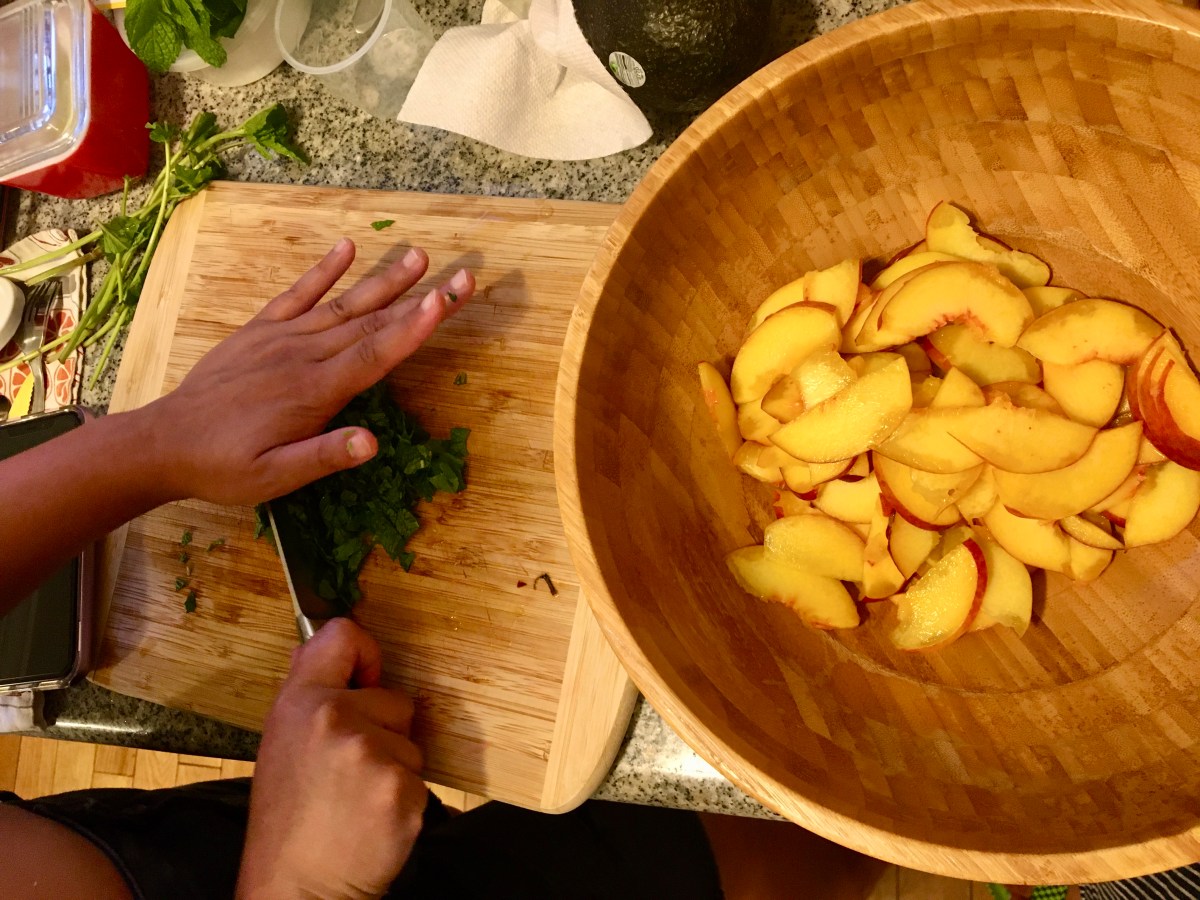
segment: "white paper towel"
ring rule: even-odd
[[[29,731],[41,726],[42,695],[32,690],[12,693],[0,694],[0,733]]]
[[[488,0],[480,25],[449,29],[429,53],[399,115],[400,120],[460,133],[513,153],[547,159],[587,159],[601,157],[638,146],[649,138],[652,130],[645,117],[592,51],[575,20],[572,0]]]

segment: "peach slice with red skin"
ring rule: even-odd
[[[743,439],[739,432],[737,420],[737,410],[725,380],[711,364],[703,362],[697,366],[703,399],[710,418],[714,424],[719,441],[731,460],[742,445]]]
[[[774,495],[773,510],[777,519],[786,517],[806,514],[812,510],[811,502],[803,499],[788,489],[781,489],[776,491]]]
[[[806,569],[814,574],[846,581],[858,580],[862,575],[864,563],[864,541],[854,530],[842,522],[817,512],[787,517],[768,524],[764,532],[764,545],[770,553],[782,561]]]
[[[831,462],[855,457],[888,437],[902,421],[912,404],[911,385],[906,364],[902,358],[897,358],[875,371],[868,372],[832,397],[810,409],[772,435],[771,440],[792,456],[808,462]]]
[[[1095,438],[1096,429],[1039,409],[1029,409],[1012,405],[1004,396],[983,407],[943,411],[950,417],[947,427],[949,434],[974,453],[1000,470],[1017,473],[1032,474],[1062,468],[1075,462],[1085,454]]]
[[[808,356],[822,348],[836,348],[840,341],[840,330],[835,315],[827,310],[809,306],[791,306],[771,315],[749,335],[736,355],[731,372],[730,386],[734,401],[739,404],[761,400],[778,378],[789,373]]]
[[[1041,260],[1029,253],[1013,250],[993,237],[977,232],[971,225],[967,214],[944,200],[932,209],[926,223],[926,245],[929,251],[949,253],[964,259],[995,265],[1003,275],[1019,288],[1048,285],[1051,275],[1049,267]]]
[[[1123,543],[1111,532],[1111,527],[1100,523],[1107,521],[1098,515],[1099,523],[1083,515],[1064,517],[1059,523],[1064,532],[1077,541],[1099,549],[1114,550],[1123,549]]]
[[[985,340],[977,335],[968,325],[948,325],[921,339],[920,343],[934,363],[944,371],[951,367],[959,368],[979,385],[986,385],[998,382],[1019,381],[1035,384],[1042,380],[1039,362],[1030,353],[1015,347],[1003,347]]]
[[[968,629],[972,632],[999,625],[1011,628],[1018,636],[1022,636],[1028,628],[1032,614],[1032,581],[1028,568],[1005,550],[997,542],[976,535],[975,540],[979,543],[985,559],[987,574],[987,582],[978,613]]]
[[[733,551],[726,558],[727,565],[741,589],[763,600],[780,603],[790,608],[809,626],[821,629],[848,628],[856,627],[860,620],[857,608],[845,587],[839,580],[815,574],[788,563],[771,554],[762,546],[752,546]]]
[[[882,291],[904,275],[930,264],[940,262],[951,262],[962,261],[960,257],[945,253],[925,251],[906,255],[890,263],[875,276],[870,285],[871,291]]]
[[[991,384],[983,391],[988,404],[1001,395],[1006,396],[1012,405],[1029,409],[1039,409],[1060,416],[1066,416],[1062,407],[1048,392],[1036,385],[1023,382],[1010,381]]]
[[[934,474],[910,467],[883,456],[875,455],[874,470],[883,496],[894,510],[913,525],[930,530],[939,530],[959,522],[962,517],[954,504],[958,497],[967,491],[979,476],[981,467],[961,473],[947,474]]]
[[[889,551],[899,571],[906,579],[912,576],[934,551],[941,539],[940,533],[916,526],[901,516],[893,516],[889,535]]]
[[[907,651],[931,650],[948,644],[967,630],[980,609],[988,578],[985,556],[975,539],[968,539],[950,551],[930,567],[928,571],[909,585],[905,593],[894,597],[895,625],[890,635],[893,645]]]
[[[1074,420],[1096,427],[1102,427],[1111,421],[1121,401],[1125,379],[1125,374],[1120,364],[1098,359],[1072,365],[1043,363],[1043,386],[1046,392],[1058,402],[1064,413]]]
[[[1024,331],[1016,345],[1043,361],[1063,365],[1072,365],[1099,359],[1123,365],[1133,364],[1141,358],[1153,340],[1163,332],[1164,327],[1146,313],[1130,305],[1107,299],[1084,299],[1066,304],[1039,317]]]
[[[1138,487],[1131,500],[1124,527],[1124,543],[1127,548],[1167,541],[1174,537],[1191,523],[1200,509],[1200,472],[1167,461],[1148,468],[1145,479]]]
[[[1136,464],[1142,436],[1141,423],[1100,431],[1085,454],[1074,463],[1060,469],[1036,474],[1019,474],[996,469],[995,476],[1000,501],[1013,511],[1024,516],[1047,520],[1056,520],[1076,515],[1093,507],[1110,495],[1128,478]]]

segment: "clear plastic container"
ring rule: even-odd
[[[434,41],[433,32],[407,0],[280,0],[276,12],[275,37],[283,57],[292,67],[315,77],[331,94],[380,118],[395,120]]]
[[[67,198],[88,198],[120,189],[126,176],[144,175],[148,160],[149,85],[145,69],[121,39],[114,27],[86,0],[24,0],[0,9],[0,183]]]

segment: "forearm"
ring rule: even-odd
[[[155,426],[154,406],[135,411],[96,419],[56,439],[0,463],[0,615],[32,592],[54,569],[115,527],[177,497],[171,483],[169,462],[163,456],[160,431]]]

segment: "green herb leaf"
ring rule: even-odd
[[[285,108],[277,103],[252,116],[244,125],[242,131],[255,149],[263,156],[268,159],[276,155],[286,157],[298,162],[308,163],[308,156],[293,143],[290,122]]]
[[[197,595],[195,590],[189,590],[184,603],[184,608],[186,613],[194,613],[197,605]]]
[[[113,262],[118,256],[130,252],[134,247],[139,239],[141,229],[139,220],[131,216],[116,216],[99,227],[102,233],[101,242],[101,247],[105,257],[109,262]]]
[[[125,12],[125,26],[130,46],[138,57],[153,71],[164,72],[172,65],[182,49],[183,35],[182,30],[169,11],[164,0],[128,0]]]
[[[222,537],[211,542],[208,546],[206,552],[210,553],[222,546],[226,545],[226,539]]]
[[[147,125],[150,140],[157,143],[166,144],[174,143],[179,137],[179,132],[176,127],[164,122],[158,121]]]
[[[179,555],[179,562],[186,566],[190,558],[189,554],[185,551],[181,551]]]
[[[181,537],[180,542],[181,546],[185,547],[191,543],[193,538],[191,530],[190,529],[184,531]]]
[[[392,219],[386,219],[384,220],[378,220],[371,223],[372,228],[377,231],[381,231],[392,226],[396,221]]]
[[[458,297],[456,293],[448,291],[447,294],[448,299],[453,303],[458,302]]]
[[[452,429],[448,440],[432,440],[415,419],[396,406],[382,383],[357,396],[329,425],[328,430],[363,426],[375,433],[380,449],[373,459],[359,467],[334,474],[273,502],[274,515],[288,515],[295,527],[301,552],[313,565],[315,586],[319,594],[347,612],[360,597],[357,581],[359,570],[376,545],[408,571],[415,557],[405,546],[421,525],[414,510],[421,500],[430,500],[439,491],[457,492],[463,490],[468,429]]]
[[[459,372],[456,376],[454,380],[454,385],[459,386],[467,384],[468,380],[467,372]]]
[[[175,580],[175,585],[174,590],[177,592],[182,590],[189,585],[189,579],[184,577],[177,577]]]

